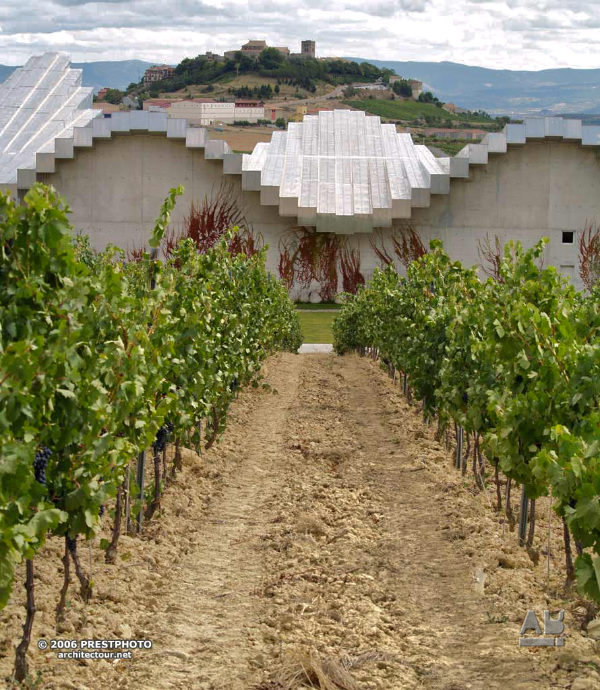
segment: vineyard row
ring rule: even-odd
[[[519,539],[523,546],[532,546],[535,523],[535,499],[551,494],[555,512],[563,519],[568,581],[576,581],[581,593],[600,604],[600,297],[600,290],[580,294],[552,267],[542,268],[540,259],[546,240],[542,240],[530,250],[509,242],[500,258],[495,276],[481,283],[475,271],[451,260],[438,240],[431,243],[431,250],[411,263],[404,278],[392,266],[376,271],[371,282],[354,296],[349,295],[333,326],[336,351],[341,354],[354,349],[376,353],[392,372],[402,372],[406,392],[421,401],[426,419],[437,418],[439,434],[454,429],[457,440],[457,466],[466,469],[466,459],[472,451],[472,470],[481,489],[485,485],[487,468],[492,467],[497,493],[497,511],[504,509],[509,520],[514,520],[510,502],[511,484],[522,486]],[[507,477],[504,498],[500,490],[500,471]],[[573,535],[578,556],[573,564],[570,543]]]
[[[27,616],[22,641],[16,652],[15,679],[19,683],[29,675],[26,654],[35,612],[33,559],[49,534],[65,539],[64,582],[57,608],[57,625],[63,616],[69,577],[69,560],[73,562],[84,600],[91,596],[91,587],[77,555],[77,538],[91,539],[99,530],[99,517],[106,503],[116,496],[115,527],[111,544],[105,544],[107,562],[114,561],[124,494],[140,524],[146,498],[146,520],[157,510],[168,474],[160,459],[168,438],[175,446],[173,473],[181,465],[180,442],[191,435],[199,444],[201,420],[206,420],[203,431],[209,446],[225,426],[228,408],[240,387],[258,382],[263,360],[276,349],[296,350],[302,342],[298,317],[284,287],[265,271],[265,249],[250,256],[230,251],[235,230],[201,254],[191,239],[181,240],[165,262],[155,259],[181,188],[172,190],[161,209],[149,246],[156,248],[128,262],[116,247],[94,254],[84,238],[75,238],[67,218],[68,208],[51,188],[35,185],[20,206],[0,194],[0,582],[0,608],[6,604],[11,593],[16,565],[26,559]],[[131,460],[141,456],[152,447],[154,482],[151,494],[143,490],[143,462],[137,488],[132,479],[124,486]]]

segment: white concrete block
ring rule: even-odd
[[[526,138],[545,138],[545,118],[526,118],[524,122],[525,126]]]
[[[545,131],[545,137],[558,137],[562,138],[564,135],[564,123],[563,118],[557,117],[544,117]]]
[[[582,129],[582,146],[600,146],[600,126],[584,126]]]
[[[167,122],[167,138],[186,139],[186,132],[188,127],[186,119],[179,119],[169,118]]]
[[[482,143],[487,145],[488,149],[488,153],[507,153],[507,140],[506,135],[502,132],[497,132],[495,133],[490,133],[485,136]]]
[[[91,122],[90,124],[83,127],[74,127],[74,146],[79,147],[91,147],[93,144],[93,130]]]
[[[506,136],[507,144],[525,144],[526,140],[526,128],[524,124],[507,124],[504,131]]]
[[[279,215],[283,217],[298,217],[298,199],[295,195],[294,197],[280,197],[279,202]]]
[[[317,222],[317,218],[316,207],[304,207],[298,206],[298,221],[299,225],[316,226]]]
[[[208,160],[216,160],[223,159],[224,155],[226,151],[226,145],[224,141],[215,139],[211,139],[206,141],[205,148],[205,158]]]
[[[242,190],[247,191],[261,191],[261,170],[250,170],[248,171],[242,171]]]
[[[455,156],[455,157],[450,158],[450,176],[453,178],[469,178],[469,162],[468,158],[459,158]]]
[[[42,173],[51,173],[55,172],[55,156],[53,152],[38,152],[36,155],[36,166],[37,172]]]
[[[392,199],[391,217],[397,219],[405,219],[411,217],[411,210],[412,206],[411,199]]]
[[[149,130],[149,115],[148,111],[138,110],[129,111],[129,131],[145,131]]]
[[[567,140],[581,140],[582,136],[582,121],[580,120],[572,119],[564,119],[563,124],[563,138]]]
[[[206,143],[207,137],[207,131],[203,128],[189,127],[186,132],[186,147],[191,148],[204,148]]]
[[[55,139],[54,145],[55,143],[55,152],[56,158],[65,159],[72,159],[74,156],[74,137],[62,137]]]
[[[111,123],[109,118],[103,118],[101,119],[94,119],[92,122],[92,130],[94,138],[111,138]]]
[[[261,186],[260,193],[260,201],[261,205],[266,206],[279,206],[279,187]]]
[[[109,120],[111,127],[111,131],[115,133],[128,133],[130,130],[130,117],[129,112],[117,112],[112,114]]]
[[[148,131],[153,132],[167,132],[167,126],[169,119],[166,113],[160,113],[148,112]]]
[[[225,153],[223,159],[223,173],[229,175],[241,175],[242,171],[242,154],[232,153]]]
[[[426,208],[430,206],[430,196],[431,192],[430,189],[422,188],[423,189],[414,188],[412,191],[411,206],[415,208]]]
[[[469,160],[470,164],[480,165],[488,163],[488,147],[482,144],[469,144],[468,146]]]
[[[19,168],[17,171],[17,189],[29,189],[35,184],[36,180],[36,169],[33,167],[29,168]]]

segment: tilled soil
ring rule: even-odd
[[[53,539],[35,560],[37,611],[30,654],[32,669],[41,671],[40,688],[117,689],[285,690],[310,686],[330,690],[441,688],[569,688],[577,690],[600,687],[600,644],[582,632],[585,604],[564,590],[564,558],[559,521],[549,517],[548,500],[537,501],[538,525],[532,560],[494,508],[495,489],[477,493],[472,479],[452,468],[452,451],[434,440],[434,429],[423,425],[420,415],[378,365],[367,358],[285,354],[270,359],[264,377],[270,387],[243,392],[233,408],[225,438],[201,457],[187,450],[183,471],[168,489],[161,511],[147,526],[142,538],[123,536],[116,565],[105,565],[97,544],[89,551],[81,545],[82,562],[94,579],[94,598],[84,606],[72,582],[66,621],[57,635],[53,619],[62,577],[61,544]],[[56,660],[54,652],[38,650],[37,639],[132,638],[153,640],[153,649],[134,652],[134,660]],[[518,648],[519,631],[527,610],[555,612],[565,608],[565,648]],[[17,585],[12,601],[0,615],[0,679],[9,677],[23,618],[23,586]]]

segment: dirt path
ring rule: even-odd
[[[143,540],[124,537],[118,566],[105,566],[94,551],[95,599],[86,607],[74,596],[60,637],[131,637],[152,639],[153,650],[136,653],[133,661],[58,661],[33,649],[32,664],[42,670],[43,688],[111,689],[286,690],[311,686],[347,690],[567,688],[578,690],[600,687],[599,643],[580,634],[578,602],[561,600],[560,529],[554,524],[551,587],[546,591],[544,560],[535,567],[491,509],[487,496],[473,492],[473,481],[451,470],[451,457],[377,364],[365,358],[320,355],[278,355],[269,362],[265,379],[271,388],[244,392],[234,407],[225,438],[203,458],[186,452],[184,471],[166,496],[162,514],[149,525]],[[567,640],[565,649],[519,649],[517,642],[525,611],[566,607]],[[32,638],[55,637],[51,614],[60,584],[59,545],[51,543],[37,566],[40,610]],[[17,600],[2,615],[9,634],[0,644],[0,656],[15,638],[23,614]],[[545,508],[540,504],[537,549],[541,551],[546,540]],[[485,576],[484,593],[475,592],[475,573]],[[0,663],[0,679],[9,669],[9,653]]]
[[[254,654],[256,626],[263,606],[257,594],[264,577],[264,563],[260,557],[260,540],[266,531],[269,517],[263,506],[265,501],[277,495],[285,467],[283,433],[289,422],[290,407],[296,402],[301,361],[298,357],[290,357],[278,367],[277,395],[267,395],[249,417],[244,438],[238,441],[239,467],[229,478],[221,494],[198,526],[198,539],[183,560],[173,566],[172,577],[158,615],[153,617],[148,632],[150,638],[168,645],[170,653],[162,657],[159,670],[144,659],[133,664],[128,680],[139,683],[139,687],[174,688],[204,687],[229,689],[248,688],[250,681],[250,665]]]

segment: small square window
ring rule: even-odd
[[[562,234],[562,243],[565,244],[573,244],[574,242],[574,231],[563,231]]]

